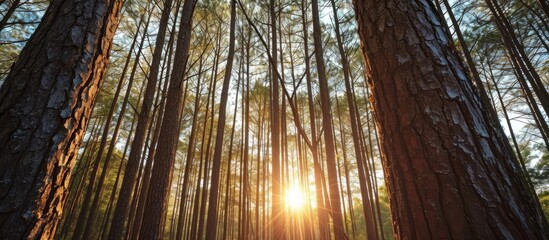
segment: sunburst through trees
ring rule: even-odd
[[[548,89],[549,30],[546,1],[524,0],[448,1],[410,0],[278,0],[260,1],[238,0],[165,0],[161,1],[75,0],[0,1],[0,239],[16,239],[290,239],[371,239],[547,239],[548,228],[544,213],[549,213],[549,164]]]

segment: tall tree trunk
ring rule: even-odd
[[[116,200],[116,193],[118,189],[119,184],[122,173],[122,170],[125,166],[124,162],[124,158],[127,156],[127,152],[129,148],[131,140],[131,136],[135,128],[135,123],[137,119],[132,117],[132,122],[130,128],[128,132],[128,137],[125,144],[124,149],[122,153],[122,158],[118,167],[114,184],[112,189],[110,195],[104,218],[102,219],[101,230],[101,239],[107,239],[108,235],[108,231],[111,221],[110,217],[113,209],[113,205],[115,204]]]
[[[395,233],[397,238],[440,239],[450,238],[469,239],[547,239],[543,213],[537,206],[518,163],[493,124],[487,116],[483,114],[484,107],[464,72],[464,68],[456,52],[452,49],[450,39],[442,27],[441,18],[430,1],[377,1],[364,2],[354,1],[360,36],[369,76],[369,82],[373,92],[375,116],[380,136],[387,187],[389,192]]]
[[[336,5],[334,0],[331,0],[332,9],[334,16],[334,24],[338,49],[341,57],[342,69],[344,75],[346,99],[349,110],[349,114],[351,126],[353,145],[358,168],[359,183],[360,183],[362,202],[363,202],[362,206],[366,224],[366,230],[368,239],[372,240],[376,240],[378,237],[375,225],[374,214],[371,203],[373,203],[367,193],[374,190],[366,170],[368,168],[364,166],[365,161],[363,151],[361,147],[361,142],[359,137],[360,133],[358,127],[356,110],[354,100],[353,92],[351,87],[350,70],[349,62],[343,46],[343,41],[340,33],[339,22]]]
[[[331,207],[331,214],[333,222],[334,233],[335,239],[347,239],[344,229],[341,206],[340,192],[338,183],[335,148],[335,141],[332,130],[332,118],[330,100],[330,95],[324,62],[320,22],[318,0],[312,0],[313,26],[313,34],[315,50],[315,55],[318,73],[320,92],[320,98],[322,113],[322,123],[324,131],[324,139],[326,154],[326,159],[328,174],[328,180],[329,196]]]
[[[271,94],[271,160],[272,164],[271,168],[272,182],[272,211],[271,218],[272,226],[271,224],[272,238],[282,240],[284,239],[284,220],[282,217],[282,191],[280,169],[280,161],[281,157],[280,148],[280,118],[279,114],[280,110],[279,103],[279,83],[277,77],[277,32],[278,30],[276,26],[277,13],[275,0],[270,0],[269,9],[271,29],[270,31],[271,35]]]
[[[219,187],[219,177],[221,169],[221,162],[223,146],[223,140],[225,128],[226,116],[226,109],[231,76],[234,57],[235,39],[236,11],[235,0],[231,0],[230,7],[231,9],[229,43],[229,49],[221,95],[219,110],[219,116],[217,121],[217,125],[215,145],[214,153],[213,157],[210,193],[207,221],[206,234],[206,239],[216,239],[217,231],[217,207]]]
[[[160,75],[158,79],[164,79],[161,87],[160,93],[156,94],[154,102],[151,106],[158,106],[154,108],[157,112],[153,112],[151,115],[151,120],[144,143],[149,143],[148,153],[145,160],[145,155],[144,153],[140,159],[136,160],[141,163],[137,172],[136,184],[134,186],[135,192],[131,201],[130,205],[137,205],[134,211],[130,211],[126,235],[131,239],[137,239],[140,232],[149,187],[152,168],[156,152],[156,147],[159,140],[161,127],[163,120],[166,103],[166,93],[168,88],[170,72],[169,70],[172,62],[173,51],[176,32],[176,24],[173,24],[170,33],[169,39],[167,45],[168,52],[167,59],[159,69]],[[178,0],[175,9],[179,9],[182,1]],[[174,18],[176,22],[179,11],[177,11]],[[145,98],[142,105],[145,105],[148,100]],[[155,68],[151,67],[151,75]],[[149,83],[147,83],[147,88],[149,87]],[[150,77],[149,81],[154,77]],[[163,75],[167,76],[164,78]]]
[[[0,236],[11,239],[32,238],[52,239],[67,197],[70,174],[76,160],[78,149],[88,123],[98,88],[104,76],[114,33],[118,24],[118,19],[122,1],[110,0],[63,1],[53,0],[47,10],[42,22],[29,40],[0,89],[0,159],[0,190],[3,194],[0,198]]]
[[[149,75],[146,86],[143,102],[138,115],[136,130],[132,143],[129,157],[119,194],[119,198],[117,202],[111,226],[109,230],[109,239],[117,240],[121,238],[127,213],[129,208],[129,204],[131,200],[131,193],[136,181],[137,170],[138,170],[145,140],[146,133],[150,120],[150,114],[158,81],[158,77],[161,65],[162,53],[168,21],[171,11],[173,0],[165,0],[156,39],[154,52]]]
[[[317,135],[315,111],[312,88],[312,79],[310,71],[310,64],[308,46],[308,26],[306,6],[306,1],[302,1],[302,11],[303,32],[304,46],[303,46],[305,58],[305,68],[307,91],[308,103],[309,117],[311,133],[311,152],[313,160],[313,169],[315,180],[317,210],[319,225],[319,239],[329,239],[329,233],[328,214],[327,209],[324,203],[324,197],[322,193],[323,189],[322,179],[324,174],[320,166],[318,158]]]
[[[201,81],[203,61],[200,60],[198,71],[197,83],[196,88],[196,92],[192,122],[191,127],[191,131],[189,137],[187,149],[186,160],[185,167],[183,175],[183,179],[181,195],[180,212],[179,211],[180,218],[178,224],[178,228],[176,234],[176,239],[183,239],[183,231],[185,218],[184,217],[184,211],[186,208],[186,204],[187,200],[186,197],[188,190],[188,186],[190,185],[189,180],[191,177],[191,171],[192,169],[195,150],[197,125],[198,116],[200,109],[201,89]]]
[[[515,70],[526,78],[530,84],[532,89],[538,98],[540,104],[546,114],[549,114],[549,94],[544,83],[543,83],[525,51],[523,44],[518,39],[515,33],[512,25],[501,8],[497,0],[485,0],[501,35],[504,41],[503,41],[511,59]],[[522,87],[528,87],[527,85]]]
[[[185,0],[182,13],[179,30],[173,70],[170,80],[166,103],[166,108],[170,111],[165,111],[162,124],[160,131],[160,139],[154,161],[149,191],[148,190],[146,205],[143,217],[143,225],[149,226],[140,230],[140,239],[160,239],[163,232],[164,212],[167,209],[170,184],[173,171],[180,127],[180,119],[182,108],[183,81],[189,50],[192,25],[192,17],[194,10],[194,0]]]

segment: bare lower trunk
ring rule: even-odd
[[[547,239],[543,214],[537,206],[518,163],[508,148],[487,115],[479,97],[474,91],[471,83],[457,54],[452,48],[450,39],[440,23],[441,19],[430,1],[373,1],[365,2],[356,0],[355,5],[357,21],[373,95],[376,122],[379,129],[387,187],[389,192],[395,233],[397,238],[408,239]]]

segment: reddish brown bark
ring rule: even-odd
[[[118,22],[121,1],[111,0],[55,1],[50,4],[41,23],[15,63],[0,91],[0,172],[0,236],[10,239],[31,238],[52,239],[67,196],[71,170],[76,160],[77,150],[85,131],[98,88],[105,72],[112,41]]]
[[[398,239],[547,239],[543,216],[528,188],[517,161],[512,157],[512,151],[500,136],[487,115],[479,97],[475,92],[460,60],[431,2],[426,0],[410,1],[357,1],[355,6],[360,35],[374,101],[375,119],[379,129],[385,175],[390,198],[394,230]]]

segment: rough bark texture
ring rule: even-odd
[[[513,160],[512,151],[497,134],[495,126],[491,125],[479,98],[475,93],[472,86],[441,22],[430,1],[425,0],[407,1],[354,1],[370,85],[373,93],[375,117],[380,133],[385,175],[389,192],[394,231],[399,239],[546,239],[543,216],[528,188],[517,162]]]
[[[98,88],[105,72],[113,36],[117,26],[121,1],[111,0],[73,0],[63,1],[53,0],[41,23],[14,65],[0,91],[0,191],[0,236],[9,239],[49,239],[53,237],[64,204],[67,198],[71,170],[75,162],[78,148],[85,131]]]

